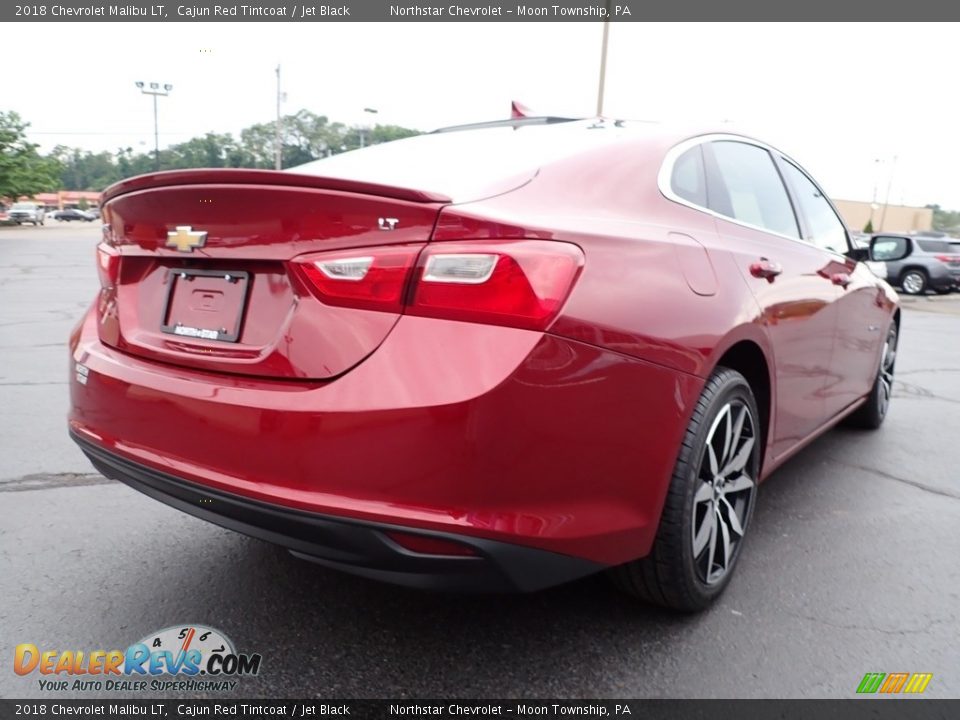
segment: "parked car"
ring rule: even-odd
[[[55,216],[57,220],[64,221],[81,221],[90,222],[98,218],[88,212],[73,208],[67,208],[58,212],[57,212]]]
[[[518,120],[498,126],[428,134],[342,154],[286,171],[208,169],[145,175],[114,184],[104,194],[105,240],[98,246],[99,298],[71,335],[70,434],[100,471],[189,514],[285,546],[298,557],[365,576],[427,588],[532,591],[607,569],[622,589],[639,598],[688,612],[706,608],[726,587],[751,524],[759,483],[813,438],[843,420],[869,429],[881,426],[889,406],[901,317],[895,292],[863,266],[872,249],[853,248],[836,210],[805,170],[781,152],[757,140],[730,134],[691,135],[652,124],[594,120],[536,125]]]
[[[920,295],[931,289],[941,294],[945,294],[960,286],[960,252],[945,239],[935,239],[928,237],[885,233],[873,235],[873,239],[876,243],[877,259],[885,259],[889,256],[896,259],[886,260],[887,276],[892,283],[901,287],[904,293],[911,295]]]
[[[9,219],[19,225],[29,222],[32,226],[43,225],[45,220],[45,214],[44,207],[40,204],[33,202],[18,202],[13,204],[7,214]]]

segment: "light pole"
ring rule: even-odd
[[[892,161],[889,179],[886,192],[883,208],[881,215],[880,226],[879,231],[883,231],[887,209],[889,202],[889,197],[893,182],[897,159],[897,155],[894,155]]]
[[[153,95],[153,99],[155,147],[155,169],[160,170],[159,151],[158,126],[158,115],[157,100],[158,96],[167,96],[174,87],[170,84],[166,84],[162,85],[156,82],[145,83],[142,81],[136,81],[135,84],[143,94]]]
[[[365,129],[362,124],[359,129],[360,143],[360,149],[364,148],[365,144],[365,140],[364,133]],[[374,114],[378,114],[378,110],[370,107],[366,107],[362,110],[366,113]]]
[[[871,209],[869,221],[869,224],[873,232],[880,229],[875,227],[873,222],[875,212],[879,207],[877,202],[878,184],[878,171],[880,160],[879,158],[874,158],[874,177],[873,194],[871,204]]]

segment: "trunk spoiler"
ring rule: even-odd
[[[450,203],[453,199],[438,193],[352,180],[294,173],[284,171],[249,169],[211,169],[176,170],[144,174],[115,183],[104,190],[101,200],[101,205],[119,196],[146,189],[186,185],[218,184],[289,186],[321,189],[379,196],[420,203]]]

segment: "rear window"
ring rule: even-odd
[[[671,180],[671,189],[679,197],[704,208],[707,202],[705,173],[701,146],[697,145],[683,153],[676,161],[674,165]]]
[[[478,199],[516,188],[532,179],[541,166],[625,139],[625,133],[636,136],[636,128],[628,131],[607,125],[592,127],[594,121],[557,123],[553,125],[522,127],[500,127],[426,134],[343,153],[288,169],[292,173],[367,182],[442,194],[461,202]],[[631,127],[644,127],[640,122]]]
[[[932,240],[916,240],[917,243],[922,251],[929,253],[949,253],[955,251],[948,241]]]

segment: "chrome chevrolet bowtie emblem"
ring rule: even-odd
[[[174,248],[182,252],[191,252],[196,248],[204,246],[207,235],[207,231],[193,231],[191,226],[177,226],[175,231],[171,231],[167,233],[168,239],[165,246]]]

